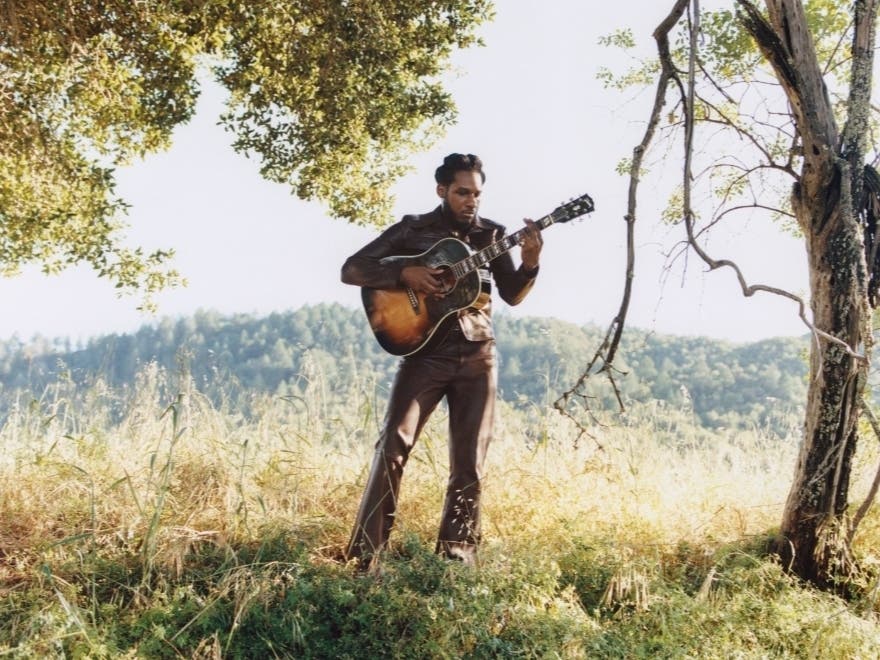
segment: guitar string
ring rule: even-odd
[[[454,278],[459,279],[470,273],[508,251],[519,242],[519,237],[527,230],[523,228],[511,234],[458,262],[451,267]],[[592,211],[592,200],[587,197],[588,203],[585,208],[579,207],[584,201],[585,196],[557,210],[562,212],[560,218],[556,218],[555,211],[537,220],[535,224],[542,230],[561,219],[565,218],[567,209],[574,209],[576,213],[566,217],[572,218]]]

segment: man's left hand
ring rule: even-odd
[[[539,257],[543,244],[541,232],[534,221],[530,219],[525,219],[526,228],[520,239],[522,267],[526,270],[533,270],[538,267],[539,261]]]

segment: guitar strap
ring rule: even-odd
[[[482,266],[477,270],[480,280],[480,294],[475,302],[468,309],[480,310],[485,308],[489,305],[492,289],[491,273],[488,264]],[[483,245],[475,245],[469,240],[470,236],[466,236],[465,241],[471,249],[477,251],[486,246]],[[479,218],[477,221],[480,228],[485,230],[485,226]]]
[[[481,290],[481,291],[477,299],[468,309],[481,310],[485,308],[489,305],[491,298],[489,292]]]

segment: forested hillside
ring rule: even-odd
[[[146,365],[154,362],[167,371],[188,375],[199,390],[217,401],[235,402],[252,390],[283,395],[294,394],[317,380],[331,391],[348,388],[352,381],[370,380],[382,393],[393,377],[396,359],[382,352],[370,333],[361,311],[334,304],[303,307],[298,310],[261,317],[200,312],[191,317],[144,326],[134,334],[100,336],[77,348],[65,340],[0,341],[0,383],[6,407],[11,394],[24,390],[36,395],[59,378],[85,384],[101,380],[113,389],[130,386]],[[700,424],[711,428],[778,424],[780,419],[797,417],[805,392],[805,339],[773,339],[751,344],[735,344],[703,338],[689,338],[659,335],[629,329],[622,350],[626,374],[618,379],[626,403],[649,403],[693,412]],[[500,359],[499,384],[502,398],[518,406],[551,402],[574,382],[602,339],[602,329],[543,318],[517,319],[503,313],[497,317]],[[614,408],[613,393],[600,387],[596,391],[596,408]]]

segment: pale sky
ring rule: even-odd
[[[447,83],[459,106],[459,121],[437,145],[412,161],[416,171],[398,184],[395,216],[429,210],[437,204],[432,172],[446,154],[455,151],[480,154],[488,172],[481,213],[516,230],[524,217],[541,217],[566,200],[587,192],[595,199],[596,211],[584,220],[547,228],[539,282],[526,301],[510,312],[606,326],[618,310],[625,266],[625,224],[627,179],[616,174],[615,166],[641,139],[654,90],[638,95],[603,89],[595,77],[599,67],[624,68],[617,52],[597,45],[598,37],[624,25],[632,26],[639,40],[652,47],[651,34],[672,3],[640,1],[618,4],[564,0],[498,0],[496,20],[481,30],[486,46],[456,55],[457,74]],[[195,119],[176,131],[173,148],[118,172],[118,192],[132,207],[129,216],[131,242],[149,249],[175,247],[176,266],[189,281],[188,287],[159,294],[157,317],[136,312],[137,299],[117,299],[112,287],[85,268],[46,278],[35,269],[13,279],[0,279],[0,300],[7,312],[0,317],[0,339],[35,335],[81,339],[109,332],[127,332],[163,316],[190,315],[198,309],[264,314],[332,300],[359,307],[359,291],[338,281],[341,262],[377,232],[328,218],[319,204],[297,201],[284,186],[262,181],[257,163],[231,151],[229,135],[216,125],[223,103],[223,90],[208,84],[203,92]],[[662,225],[658,218],[670,184],[649,178],[641,186],[637,226],[638,262],[628,324],[661,333],[702,335],[741,341],[806,333],[793,303],[762,294],[744,300],[731,270],[708,273],[693,255],[664,276],[662,255],[682,239],[681,229]],[[708,247],[716,258],[732,258],[740,264],[749,280],[804,293],[807,285],[804,249],[800,241],[780,233],[767,220],[738,218],[713,236]],[[665,165],[657,148],[649,162],[654,171],[681,168],[677,150]]]

